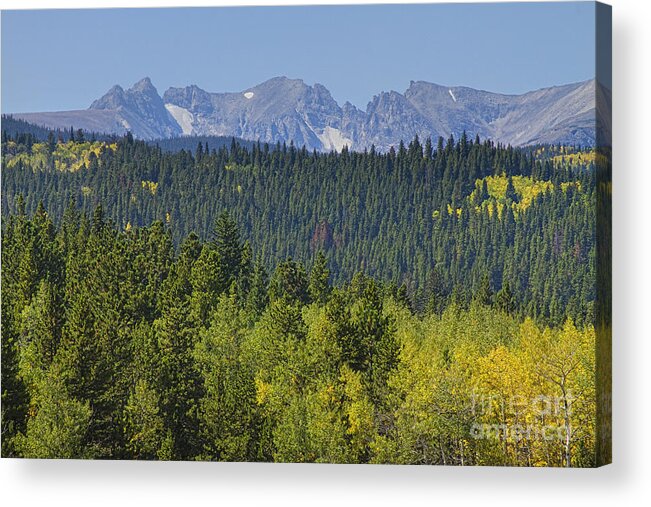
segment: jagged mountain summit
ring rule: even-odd
[[[182,135],[182,129],[166,108],[160,96],[149,78],[144,78],[125,91],[120,85],[113,86],[106,94],[92,103],[89,109],[53,112],[12,114],[14,117],[32,123],[50,128],[71,128],[80,129],[96,132],[121,134],[131,131],[134,136],[145,139],[168,137]]]
[[[353,146],[354,141],[343,134],[342,125],[343,111],[325,87],[319,84],[310,87],[301,80],[278,77],[238,93],[208,93],[195,86],[180,88],[171,88],[164,93],[163,100],[168,110],[182,127],[184,134],[231,136],[268,142],[293,141],[295,145],[321,150],[340,149],[345,145]]]
[[[519,95],[506,95],[463,87],[448,87],[422,81],[412,82],[404,94],[395,91],[383,92],[371,99],[364,112],[347,102],[341,107],[322,84],[307,85],[303,80],[275,77],[256,86],[238,92],[210,93],[194,85],[168,89],[161,97],[149,78],[144,78],[126,91],[117,84],[86,110],[40,113],[20,113],[13,116],[36,124],[54,128],[73,128],[120,134],[130,130],[135,137],[151,139],[188,135],[207,135],[230,136],[273,143],[285,142],[321,151],[339,150],[346,146],[356,151],[372,147],[383,151],[417,135],[421,138],[458,137],[463,132],[514,146],[548,143],[594,145],[597,87],[594,80],[542,89]]]
[[[174,118],[167,110],[164,103],[150,79],[146,77],[135,84],[129,89],[125,91],[119,85],[115,86],[101,98],[94,101],[90,106],[90,110],[116,111],[125,129],[131,130],[139,137],[147,138],[158,137],[169,137],[182,134],[182,129]]]

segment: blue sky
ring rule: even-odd
[[[560,3],[530,3],[218,8],[164,9],[120,9],[17,11],[2,11],[2,112],[20,112],[83,109],[117,83],[125,87],[148,75],[161,95],[168,87],[195,84],[209,91],[239,91],[281,74],[326,86],[341,105],[347,100],[365,110],[367,102],[380,91],[404,91],[412,80],[423,80],[451,86],[462,85],[504,93],[520,93],[542,87],[584,80],[594,77],[594,5],[591,1]]]

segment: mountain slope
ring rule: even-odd
[[[169,137],[182,134],[182,130],[178,123],[168,111],[150,79],[146,77],[135,84],[129,89],[125,91],[118,85],[114,86],[108,93],[91,104],[90,110],[109,111],[114,112],[124,128],[132,131],[140,137],[146,138],[159,137]]]
[[[149,78],[144,78],[125,91],[120,85],[113,86],[106,94],[92,103],[89,109],[57,112],[31,113],[13,114],[15,118],[53,129],[72,127],[89,131],[122,134],[130,131],[139,138],[149,139],[182,135],[182,129],[166,108],[156,89]]]
[[[340,149],[346,144],[351,145],[352,141],[341,134],[342,110],[323,85],[308,86],[302,80],[277,77],[239,93],[208,93],[195,86],[172,88],[165,92],[163,99],[168,109],[184,128],[184,134],[233,136],[270,142],[293,141],[295,145],[323,150]]]
[[[597,95],[607,103],[611,95],[596,87],[594,80],[542,89],[519,95],[505,95],[464,87],[448,87],[422,81],[412,82],[404,94],[395,91],[383,92],[371,99],[364,112],[347,102],[341,108],[322,84],[309,85],[299,79],[276,77],[240,92],[210,93],[194,85],[169,89],[160,97],[149,78],[145,78],[126,91],[117,84],[85,110],[44,113],[13,114],[16,118],[53,128],[70,127],[121,134],[129,130],[136,136],[144,139],[167,138],[181,135],[230,136],[271,143],[284,142],[322,151],[340,150],[345,146],[358,150],[374,147],[382,151],[414,137],[459,137],[462,132],[517,146],[546,143],[594,145]]]

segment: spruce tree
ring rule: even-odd
[[[479,287],[476,293],[474,299],[481,304],[488,306],[492,304],[493,294],[490,284],[490,277],[486,272],[482,277]]]
[[[330,272],[328,268],[327,261],[323,251],[319,251],[316,258],[314,265],[310,273],[309,288],[309,292],[311,300],[321,305],[325,304],[329,296],[331,289],[329,281],[330,276]]]
[[[508,175],[507,184],[505,195],[506,200],[509,201],[517,202],[518,201],[518,197],[513,184],[512,177]]]
[[[227,211],[220,213],[215,222],[213,233],[212,245],[217,254],[219,272],[222,279],[222,291],[227,291],[232,282],[237,279],[242,260],[242,247],[239,228],[237,224]]]
[[[503,311],[507,313],[511,312],[513,308],[513,296],[511,290],[509,281],[505,281],[502,287],[496,295],[495,299],[495,303],[496,307]]]

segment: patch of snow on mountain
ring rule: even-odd
[[[169,103],[164,106],[181,127],[183,135],[191,135],[193,132],[193,115],[191,112],[184,108]]]
[[[251,91],[247,92],[246,92],[243,94],[246,99],[250,99],[254,96],[254,92],[249,92]]]
[[[457,102],[457,100],[451,89],[449,89],[449,93],[455,103]]]
[[[340,130],[329,126],[326,126],[321,134],[315,132],[322,144],[324,152],[333,150],[340,151],[346,146],[351,147],[352,145],[352,140],[345,137]]]

